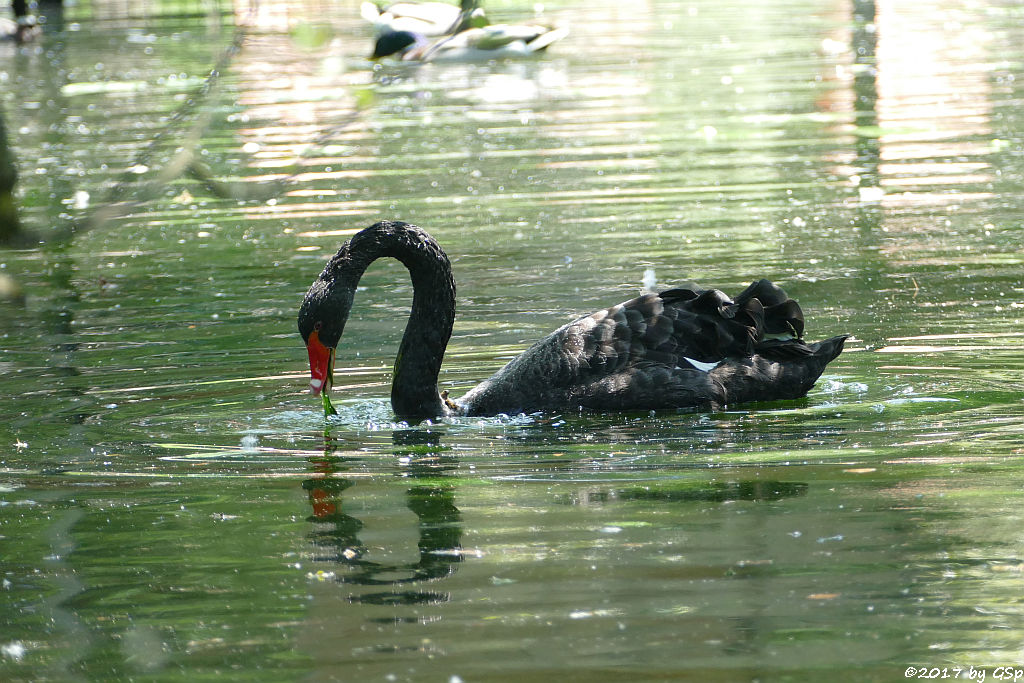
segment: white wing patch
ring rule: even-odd
[[[692,367],[700,371],[707,373],[718,366],[722,361],[710,362],[712,363],[698,361],[687,357],[683,357]]]

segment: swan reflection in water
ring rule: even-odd
[[[404,473],[415,482],[419,478],[428,479],[433,483],[412,485],[405,492],[405,506],[417,517],[418,559],[407,562],[383,562],[370,559],[373,554],[360,537],[365,523],[344,511],[343,494],[358,482],[344,476],[347,458],[335,455],[337,442],[328,441],[323,457],[313,462],[317,476],[304,480],[301,485],[307,493],[312,512],[308,520],[314,525],[310,537],[315,548],[314,559],[316,563],[329,565],[337,583],[355,586],[390,586],[392,591],[351,594],[348,601],[384,605],[417,605],[447,602],[451,598],[446,592],[423,590],[420,586],[440,581],[454,574],[463,558],[461,515],[454,502],[454,487],[435,484],[437,479],[456,467],[453,457],[443,455],[439,434],[423,430],[401,430],[392,433],[395,456],[411,455],[410,465]]]
[[[455,502],[455,487],[437,483],[458,467],[458,461],[441,442],[442,432],[416,429],[392,431],[392,455],[409,463],[398,475],[413,482],[404,491],[404,506],[415,515],[417,558],[407,561],[382,561],[374,558],[389,554],[397,548],[369,547],[361,538],[367,531],[362,520],[346,511],[355,509],[360,497],[353,490],[362,487],[377,491],[366,478],[344,476],[346,471],[366,464],[360,459],[336,455],[339,441],[328,436],[323,456],[313,461],[316,475],[301,482],[313,513],[307,519],[313,525],[309,536],[314,547],[313,564],[322,568],[315,576],[353,589],[345,599],[350,603],[397,607],[441,604],[452,601],[452,594],[443,589],[443,582],[455,575],[466,557],[480,554],[465,552],[462,543],[464,528],[462,515]],[[635,485],[583,486],[568,494],[556,494],[555,503],[572,506],[612,505],[630,502],[684,509],[695,504],[743,501],[773,501],[807,495],[808,485],[802,482],[766,481],[760,479],[725,482],[676,482],[670,486],[655,487]],[[392,613],[373,620],[387,622],[419,622],[431,619],[425,615]],[[403,529],[391,527],[385,537],[393,540]],[[388,520],[394,520],[396,510],[384,510]]]

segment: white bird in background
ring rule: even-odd
[[[461,6],[440,2],[399,2],[384,6],[379,6],[373,2],[363,2],[361,6],[361,16],[373,25],[377,34],[382,34],[388,31],[408,31],[426,36],[442,36],[455,30],[464,12],[468,14],[475,10],[475,2],[464,0]]]
[[[394,56],[404,61],[475,61],[534,56],[568,34],[568,27],[552,28],[540,25],[496,24],[470,28],[432,43],[424,35],[408,31],[388,31],[380,35],[375,45],[372,59]]]

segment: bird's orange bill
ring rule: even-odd
[[[327,347],[320,342],[318,333],[315,329],[309,336],[307,342],[307,349],[309,358],[311,375],[310,388],[313,395],[319,395],[321,391],[328,391],[332,383],[334,356],[334,349]]]

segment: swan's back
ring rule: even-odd
[[[841,352],[845,336],[810,345],[801,340],[804,323],[800,307],[780,287],[760,279],[733,300],[720,291],[691,286],[643,296],[578,319],[541,340],[458,401],[461,411],[467,414],[517,413],[578,408],[593,410],[626,410],[672,408],[718,408],[727,404],[800,397],[809,390],[829,362]]]

